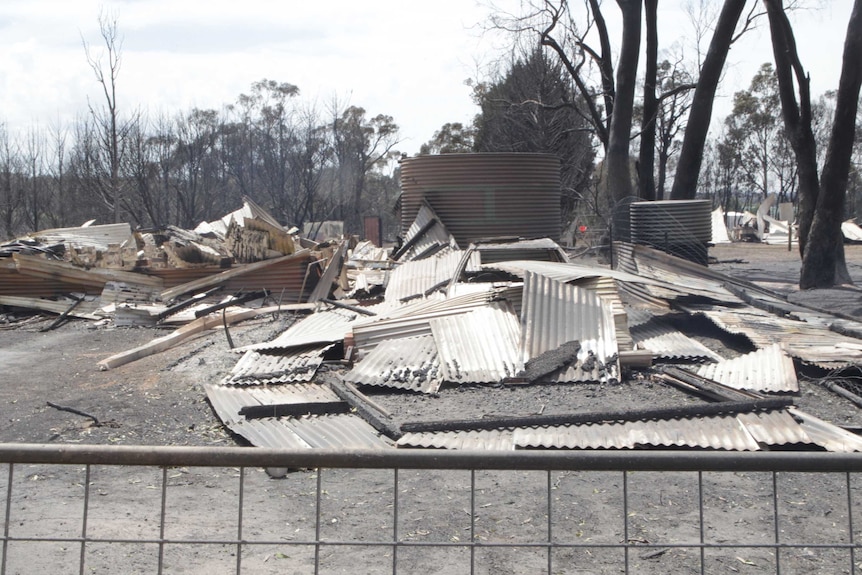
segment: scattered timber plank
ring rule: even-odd
[[[68,310],[70,303],[67,301],[55,301],[38,298],[33,298],[17,296],[6,296],[0,295],[0,305],[30,309],[60,314]],[[84,319],[98,320],[103,318],[95,313],[99,306],[97,302],[83,302],[68,312],[68,315]]]
[[[341,270],[343,259],[347,249],[348,242],[344,241],[337,249],[330,259],[323,273],[307,301],[314,302],[327,298],[332,288],[333,283],[338,274]]]
[[[46,279],[55,280],[92,287],[102,290],[108,281],[121,282],[143,288],[149,288],[154,294],[163,289],[164,285],[161,278],[144,274],[105,268],[82,269],[66,262],[50,261],[38,256],[28,256],[20,254],[14,254],[13,259],[20,274]]]
[[[310,256],[310,250],[304,249],[290,255],[257,262],[229,269],[223,272],[188,282],[163,291],[160,298],[164,301],[169,301],[185,293],[201,291],[220,285],[233,278],[278,264],[296,260],[301,261]]]
[[[157,338],[146,344],[114,355],[101,361],[97,364],[100,370],[104,371],[118,367],[137,360],[166,350],[201,332],[222,325],[223,321],[229,324],[235,323],[264,314],[279,311],[279,306],[273,306],[257,309],[241,309],[225,314],[224,319],[217,315],[199,318],[181,327],[167,335]]]

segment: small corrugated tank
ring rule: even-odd
[[[418,156],[401,160],[401,229],[404,236],[416,217],[423,200],[428,202],[461,247],[483,239],[515,236],[529,239],[543,237],[559,240],[561,231],[560,196],[560,161],[556,156],[545,154],[515,153],[475,153]]]
[[[711,239],[712,209],[710,200],[665,200],[663,201],[641,201],[632,203],[630,207],[630,225],[632,242],[638,244],[655,248],[690,261],[704,265],[708,264],[707,245]]]

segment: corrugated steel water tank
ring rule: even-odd
[[[545,237],[558,241],[561,231],[560,196],[560,162],[556,156],[545,154],[506,153],[429,155],[401,160],[401,223],[402,235],[406,233],[417,214],[423,199],[428,202],[461,247],[481,239],[506,236],[519,236],[527,239]]]
[[[708,265],[708,243],[711,239],[711,202],[707,200],[666,200],[664,201],[643,201],[631,203],[630,209],[630,222],[632,243],[653,247],[678,257],[704,265]]]

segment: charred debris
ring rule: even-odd
[[[51,314],[50,330],[75,317],[110,326],[169,326],[173,329],[145,345],[99,361],[98,369],[112,369],[178,345],[195,334],[272,313],[290,313],[295,321],[274,339],[236,348],[229,337],[224,353],[237,355],[235,367],[219,381],[205,383],[207,397],[222,423],[251,445],[282,448],[603,449],[687,448],[692,449],[862,451],[853,422],[829,421],[806,410],[804,385],[862,407],[857,390],[844,384],[862,367],[862,325],[853,319],[795,305],[776,293],[641,244],[614,243],[612,268],[590,259],[574,259],[551,238],[497,238],[460,245],[428,203],[423,202],[399,247],[389,249],[335,233],[320,243],[280,224],[248,199],[240,210],[194,229],[132,230],[127,223],[41,231],[0,245],[0,305],[8,327],[22,322],[21,309]],[[711,340],[734,342],[729,345],[705,345]]]

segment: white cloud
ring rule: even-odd
[[[102,95],[83,54],[82,35],[95,51],[101,48],[97,19],[101,9],[117,16],[123,42],[123,62],[118,85],[121,105],[169,113],[185,112],[192,107],[217,108],[233,101],[255,81],[266,78],[298,85],[303,99],[324,107],[334,95],[366,109],[369,114],[389,114],[401,126],[407,152],[412,153],[447,121],[469,122],[476,111],[463,80],[476,75],[476,65],[494,57],[487,52],[490,39],[481,37],[479,24],[485,19],[486,9],[468,0],[403,1],[383,0],[372,2],[329,0],[325,2],[258,0],[231,1],[175,0],[4,0],[0,5],[0,120],[6,119],[12,129],[59,121],[68,123],[86,111],[87,97],[100,104]],[[811,70],[814,95],[837,85],[837,74],[850,0],[835,0],[825,9],[800,20],[798,36],[804,64]],[[761,62],[771,59],[766,31],[730,54],[737,67],[728,73],[724,90],[727,98],[746,84]],[[616,9],[608,3],[611,16]]]

